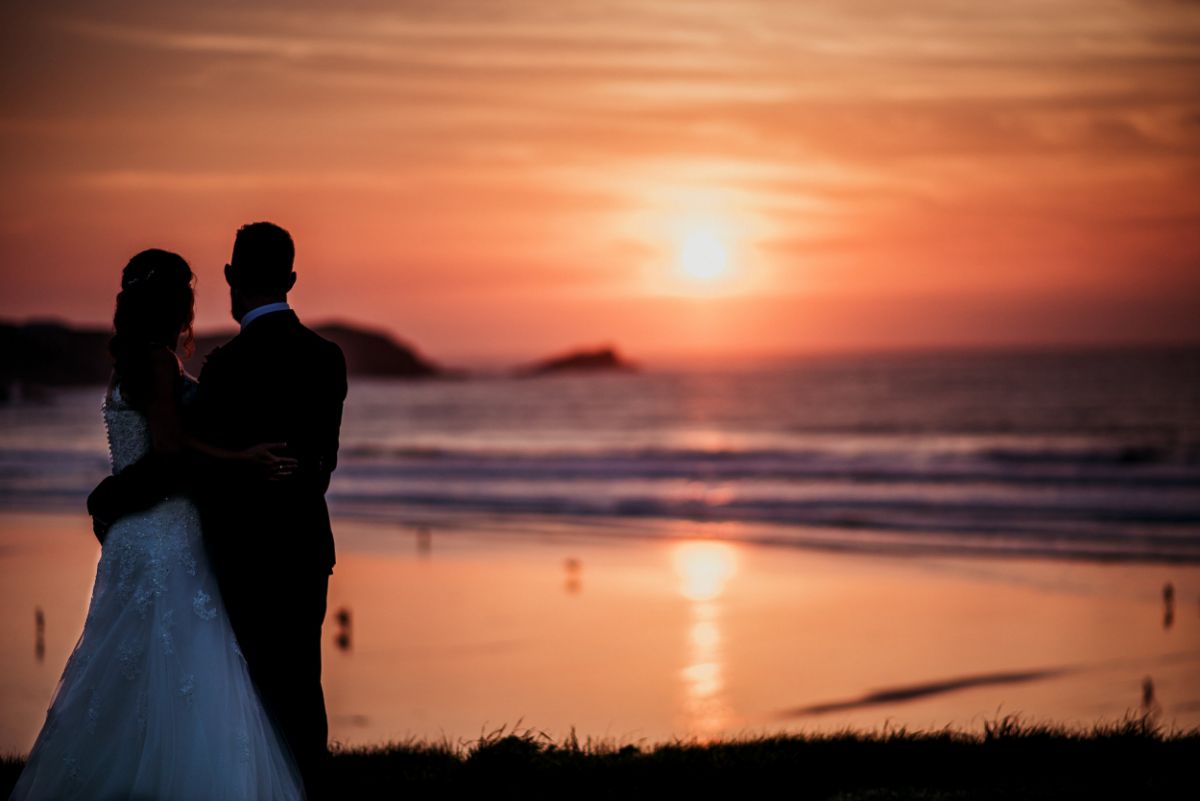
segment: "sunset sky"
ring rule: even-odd
[[[540,355],[574,345],[613,342],[631,355],[773,353],[835,349],[1020,343],[1200,340],[1200,3],[1164,0],[1018,0],[1001,4],[946,0],[733,0],[540,0],[311,3],[6,3],[0,8],[3,78],[0,93],[0,318],[107,323],[123,262],[145,246],[178,250],[197,269],[201,328],[229,323],[222,271],[238,224],[267,218],[289,228],[298,243],[296,306],[307,321],[347,319],[385,328],[436,359]]]

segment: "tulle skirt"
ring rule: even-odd
[[[173,496],[147,511],[120,519],[106,534],[84,630],[68,661],[52,699],[48,715],[11,797],[16,800],[43,799],[214,801],[292,800],[304,798],[296,763],[260,703],[230,625],[204,550],[197,510],[187,498]]]

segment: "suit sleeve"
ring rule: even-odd
[[[92,490],[87,499],[87,510],[90,515],[110,523],[126,515],[149,508],[179,488],[185,479],[186,471],[180,463],[179,455],[166,455],[150,453],[117,474],[106,477]]]
[[[328,489],[332,472],[336,469],[339,446],[339,435],[345,399],[348,391],[347,370],[344,355],[336,344],[331,344],[329,351],[329,363],[327,384],[322,394],[323,406],[317,417],[319,421],[319,435],[316,443],[318,459],[317,471],[314,477],[319,491],[323,493]]]

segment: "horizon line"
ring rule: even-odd
[[[674,349],[662,350],[653,348],[631,351],[612,336],[597,340],[581,338],[572,344],[550,345],[539,351],[541,355],[610,347],[622,355],[633,359],[696,360],[718,361],[730,359],[779,360],[810,357],[976,353],[1031,353],[1038,352],[1200,349],[1200,339],[1166,338],[1014,341],[1010,342],[967,341],[889,344],[883,343],[862,343],[786,348]],[[527,358],[528,349],[514,349],[471,352],[460,348],[452,349],[448,357],[434,357],[429,350],[409,336],[396,333],[387,325],[330,316],[315,318],[308,326],[312,328],[339,326],[384,336],[395,343],[412,349],[442,366],[453,360],[485,360],[501,358]],[[19,326],[34,325],[54,325],[81,331],[108,331],[112,324],[74,321],[57,315],[32,315],[24,318],[0,318],[0,324]],[[195,331],[196,338],[237,334],[237,325],[232,320],[229,326],[206,327]]]

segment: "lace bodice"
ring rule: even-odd
[[[151,437],[147,418],[142,412],[132,407],[121,396],[118,384],[101,406],[106,428],[113,474],[118,473],[144,456],[151,448]],[[183,379],[181,403],[185,405],[193,400],[198,383],[186,374]]]

